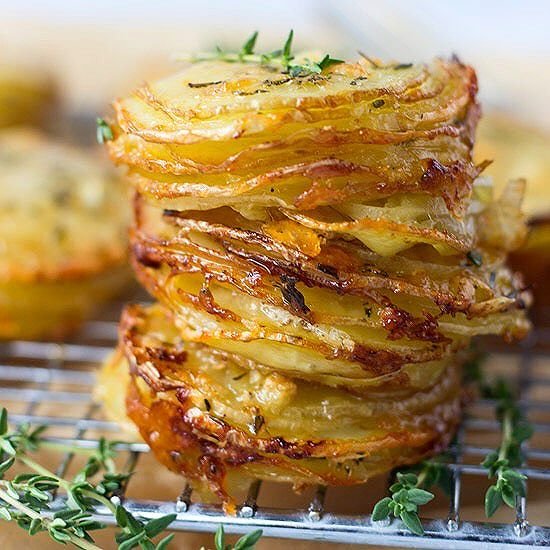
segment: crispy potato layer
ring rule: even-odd
[[[228,506],[232,507],[238,488],[233,480],[237,477],[290,481],[296,484],[318,483],[348,485],[360,483],[393,465],[411,463],[441,448],[449,440],[459,417],[461,397],[460,370],[455,361],[449,361],[436,385],[421,391],[408,391],[395,400],[379,393],[366,397],[353,396],[344,391],[304,382],[265,370],[238,355],[183,341],[173,323],[169,312],[157,305],[146,309],[133,305],[124,312],[121,324],[121,342],[119,350],[106,365],[101,377],[103,386],[127,384],[126,408],[128,414],[159,459],[171,469],[184,474],[199,488],[208,488]],[[111,415],[120,420],[122,403],[117,399],[107,404]]]
[[[527,232],[520,208],[525,181],[512,180],[498,197],[483,172],[489,163],[471,158],[479,110],[475,71],[455,59],[415,65],[378,65],[364,59],[357,62],[336,64],[318,74],[291,76],[259,63],[200,62],[115,102],[108,150],[115,163],[125,165],[135,191],[134,220],[130,236],[131,260],[138,279],[158,303],[147,309],[131,305],[122,316],[119,348],[104,368],[101,384],[126,386],[126,404],[102,391],[113,418],[130,417],[162,464],[184,475],[202,497],[219,499],[233,512],[241,489],[254,478],[306,484],[351,485],[441,451],[449,442],[460,418],[462,392],[460,366],[472,336],[488,334],[520,339],[530,328],[524,312],[532,300],[520,276],[506,266],[506,255],[520,245]]]

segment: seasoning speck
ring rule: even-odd
[[[257,435],[262,427],[264,425],[265,421],[264,417],[261,415],[255,415],[253,421],[253,422],[250,426],[251,430],[254,435]]]
[[[479,267],[482,265],[483,261],[482,255],[477,251],[476,250],[472,250],[467,253],[466,256],[470,263],[475,266]]]
[[[306,315],[310,312],[310,308],[305,303],[304,295],[297,289],[295,285],[297,281],[296,278],[285,275],[281,275],[280,278],[282,284],[281,291],[283,298],[283,302],[294,310],[294,312],[304,315]]]
[[[213,81],[209,82],[205,82],[195,83],[189,82],[188,85],[191,88],[202,88],[215,85],[222,83],[222,81]]]
[[[338,272],[336,268],[330,265],[319,263],[318,265],[317,263],[317,268],[324,273],[329,275],[336,279],[338,279]]]

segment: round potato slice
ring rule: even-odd
[[[138,89],[132,96],[115,102],[117,122],[124,132],[158,143],[191,143],[203,140],[223,140],[250,135],[261,135],[278,128],[287,136],[296,128],[305,124],[321,127],[332,121],[340,131],[350,131],[362,128],[394,132],[428,129],[445,125],[457,119],[463,119],[474,100],[477,84],[474,71],[460,62],[436,59],[429,65],[415,65],[405,69],[397,69],[393,66],[377,67],[364,61],[334,66],[327,75],[291,78],[287,75],[276,74],[267,66],[215,61],[196,63],[176,75]]]

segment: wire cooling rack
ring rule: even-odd
[[[162,475],[171,476],[155,463],[144,442],[122,443],[118,449],[125,460],[124,468],[138,471],[120,497],[131,512],[146,518],[177,512],[177,518],[172,525],[172,529],[205,532],[214,531],[221,522],[228,533],[242,533],[254,528],[262,528],[265,536],[296,539],[421,548],[479,548],[481,542],[485,548],[541,547],[550,545],[550,376],[549,331],[537,331],[518,348],[504,352],[498,350],[491,354],[488,367],[517,382],[520,394],[520,405],[537,430],[529,448],[525,448],[526,462],[522,470],[528,477],[528,498],[518,499],[515,510],[502,510],[497,516],[498,523],[484,523],[481,502],[489,482],[480,463],[484,456],[500,442],[500,429],[494,418],[493,403],[487,400],[478,401],[470,406],[451,452],[454,459],[449,466],[453,474],[452,494],[450,498],[441,494],[427,507],[423,507],[425,537],[417,537],[407,532],[400,521],[372,523],[369,515],[373,503],[384,495],[388,484],[383,480],[347,490],[318,487],[298,498],[288,488],[255,482],[251,485],[236,517],[226,517],[218,506],[195,503],[190,489],[173,476],[165,483],[162,495],[152,495],[147,488],[162,486]],[[121,305],[116,304],[98,319],[88,322],[77,337],[64,343],[26,342],[17,341],[0,344],[0,403],[9,409],[11,423],[46,424],[50,426],[51,440],[86,447],[94,447],[101,435],[120,440],[120,428],[102,417],[100,407],[93,401],[92,392],[97,366],[113,348],[116,340],[117,320]],[[71,453],[56,457],[54,467],[60,475],[68,474],[76,459]],[[115,523],[106,509],[98,508],[95,515],[105,523]],[[139,483],[139,475],[154,476],[154,483]],[[142,485],[141,495],[132,495],[132,485]]]

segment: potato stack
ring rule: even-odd
[[[158,302],[149,307],[130,305],[122,315],[119,348],[102,373],[101,392],[113,417],[132,419],[160,462],[183,475],[204,498],[213,495],[232,511],[241,489],[255,478],[291,482],[297,487],[311,484],[350,485],[442,450],[452,438],[462,410],[461,363],[472,336],[490,333],[519,338],[529,329],[523,310],[530,300],[520,279],[505,266],[506,253],[520,244],[526,229],[519,209],[524,182],[513,181],[498,199],[471,156],[479,112],[475,71],[458,61],[437,59],[429,64],[377,64],[365,58],[353,63],[339,63],[318,71],[284,72],[268,64],[215,61],[198,62],[174,76],[143,87],[115,104],[116,117],[108,147],[113,161],[126,165],[135,189],[132,261],[139,280]]]
[[[10,65],[0,61],[0,128],[23,125],[42,127],[46,126],[54,119],[59,100],[59,94],[53,79],[47,74],[35,68],[23,68],[17,65]]]
[[[0,131],[0,340],[33,339],[63,339],[73,332],[100,307],[125,291],[133,282],[127,259],[127,229],[130,217],[126,185],[110,166],[102,164],[99,158],[54,140],[50,136],[28,128],[9,128]]]
[[[550,327],[550,292],[547,287],[550,276],[550,182],[550,157],[548,153],[550,145],[550,132],[531,126],[505,113],[494,112],[483,118],[479,126],[473,157],[495,159],[488,169],[489,174],[494,177],[497,185],[508,177],[525,177],[529,183],[523,203],[523,210],[526,216],[529,230],[527,239],[518,250],[514,251],[509,260],[511,266],[517,266],[525,275],[525,280],[531,289],[535,303],[530,312],[530,316],[536,326]]]

